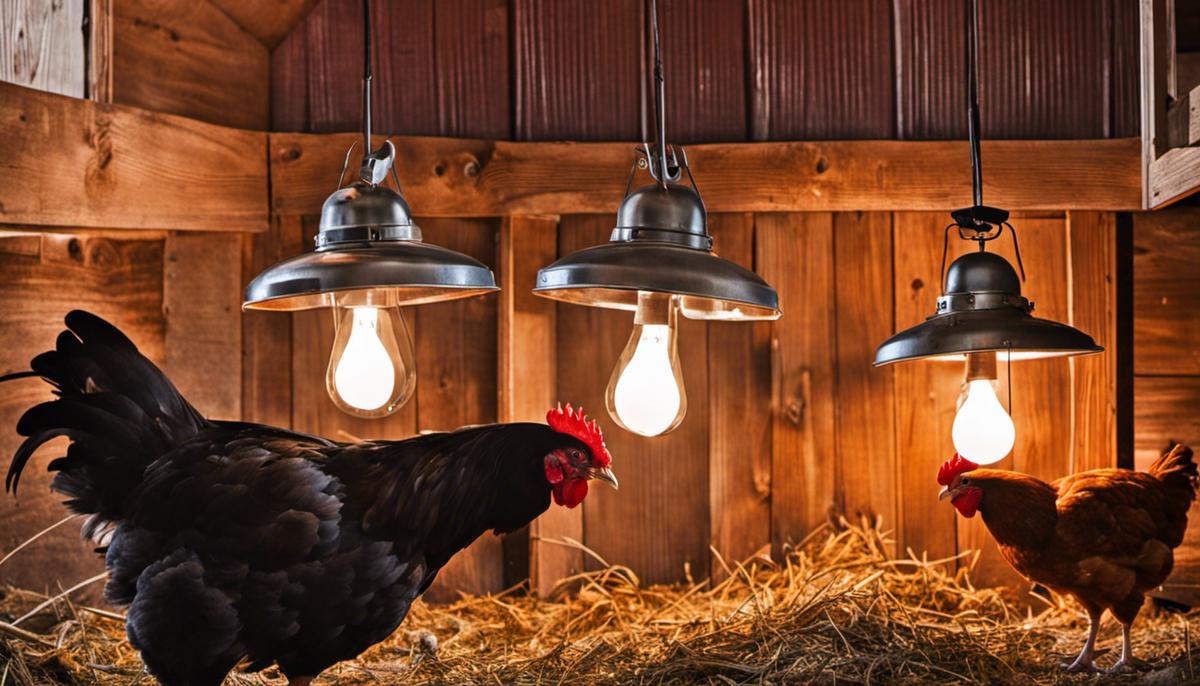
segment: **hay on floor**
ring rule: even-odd
[[[814,533],[780,564],[762,558],[727,565],[724,581],[671,586],[643,586],[631,570],[617,565],[579,576],[556,600],[539,600],[517,589],[501,596],[466,597],[450,605],[417,604],[398,632],[356,660],[332,668],[315,684],[588,684],[983,683],[1090,683],[1102,677],[1063,674],[1057,663],[1080,648],[1087,620],[1071,602],[1008,598],[996,590],[974,588],[963,556],[938,560],[888,555],[889,544],[878,529],[841,522]],[[0,684],[151,684],[117,620],[63,600],[51,603],[14,629],[0,630]],[[1108,683],[1181,683],[1195,680],[1191,642],[1200,614],[1160,614],[1148,606],[1135,626],[1135,653],[1147,664]],[[44,596],[10,589],[0,607],[0,618],[10,622],[45,600]],[[285,684],[273,668],[258,674],[232,674],[225,684]],[[1119,649],[1119,626],[1107,618],[1100,643],[1112,651],[1098,661],[1110,665]]]

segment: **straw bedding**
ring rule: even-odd
[[[778,563],[762,558],[726,565],[723,581],[644,587],[630,569],[611,565],[575,578],[552,600],[536,599],[519,588],[498,596],[466,597],[450,605],[417,604],[398,632],[354,661],[330,669],[315,684],[735,684],[1140,683],[1171,684],[1196,682],[1191,644],[1200,614],[1168,614],[1147,606],[1135,627],[1135,654],[1145,662],[1135,671],[1116,677],[1063,674],[1057,663],[1080,648],[1087,620],[1074,604],[1057,600],[1005,597],[1003,592],[973,587],[965,557],[935,560],[890,555],[888,542],[878,528],[841,522],[816,531]],[[16,626],[0,626],[0,684],[153,684],[125,639],[120,617],[57,600]],[[46,600],[40,595],[9,589],[0,605],[0,620],[10,623]],[[283,684],[287,681],[271,668],[259,674],[233,673],[225,684]],[[1101,633],[1101,646],[1114,649],[1098,663],[1111,664],[1119,647],[1119,627],[1109,619]]]

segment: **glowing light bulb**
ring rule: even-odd
[[[614,369],[607,388],[606,400],[609,413],[621,427],[644,436],[657,436],[668,432],[678,426],[686,413],[686,395],[677,350],[677,309],[674,297],[666,294],[639,293],[639,303],[632,334]]]
[[[367,417],[380,417],[393,413],[411,397],[416,385],[416,375],[411,337],[399,309],[368,306],[335,307],[335,339],[326,376],[326,386],[332,400],[342,410],[350,414]]]
[[[991,464],[1000,461],[1009,454],[1015,444],[1015,429],[1013,421],[998,399],[992,381],[995,377],[995,356],[992,352],[990,362],[974,360],[969,356],[966,398],[958,409],[952,428],[952,437],[956,451],[965,458],[979,465]]]

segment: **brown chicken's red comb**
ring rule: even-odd
[[[589,422],[580,407],[576,412],[568,402],[565,411],[560,403],[556,408],[550,410],[547,414],[547,423],[555,431],[572,436],[586,444],[592,452],[595,464],[599,467],[608,467],[611,463],[611,456],[606,448],[600,427],[594,419]]]
[[[980,466],[963,457],[956,452],[952,457],[943,463],[939,468],[937,478],[939,485],[944,486],[949,486],[958,475],[978,468]]]

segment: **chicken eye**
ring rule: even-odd
[[[963,477],[965,478],[962,478],[960,483],[963,485],[966,485],[970,483],[970,479]]]

